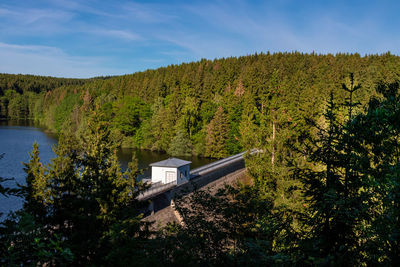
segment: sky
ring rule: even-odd
[[[185,62],[197,61],[203,58],[210,59],[235,56],[241,56],[263,52],[292,52],[339,53],[380,54],[389,51],[393,54],[400,55],[400,1],[351,1],[309,1],[305,0],[259,1],[226,0],[214,1],[138,1],[116,0],[0,0],[0,73],[16,73],[63,77],[86,78],[90,77],[127,74]]]

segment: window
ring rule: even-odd
[[[183,179],[183,174],[184,173],[180,172],[180,178]]]

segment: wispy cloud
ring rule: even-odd
[[[14,8],[0,8],[0,17],[14,23],[27,25],[36,23],[37,22],[43,21],[50,22],[48,21],[56,22],[60,22],[69,20],[73,17],[73,13],[66,11],[57,9],[45,8],[29,8],[18,7]]]
[[[111,75],[120,74],[124,72],[120,69],[115,69],[103,67],[107,60],[106,58],[96,57],[84,57],[70,56],[58,48],[53,47],[30,45],[18,45],[14,44],[0,43],[0,57],[5,64],[0,64],[0,73],[21,73],[41,75],[48,75],[58,77],[80,77],[84,78],[103,75],[108,72]]]
[[[0,8],[0,17],[4,17],[12,15],[16,14],[15,13],[8,9],[4,8]]]
[[[164,11],[168,9],[172,6],[165,4],[147,4],[131,2],[122,7],[122,11],[124,12],[126,17],[139,21],[143,23],[157,23],[168,22],[178,18],[178,16]]]
[[[47,0],[48,5],[53,5],[59,9],[68,11],[76,13],[86,13],[103,17],[110,17],[115,18],[122,16],[118,12],[114,12],[116,7],[115,2],[111,1],[95,1],[91,0],[87,1],[61,0]],[[109,8],[104,6],[107,4],[111,7]]]
[[[63,54],[61,50],[61,49],[54,47],[47,46],[33,45],[24,45],[12,44],[4,43],[0,42],[0,50],[16,51],[29,52],[33,52],[42,53],[50,55],[61,55]]]
[[[193,1],[174,1],[166,3],[161,1],[121,0],[110,1],[94,0],[45,0],[25,1],[3,0],[0,4],[0,55],[4,64],[0,64],[0,70],[4,72],[23,72],[62,76],[77,76],[81,77],[92,75],[126,73],[205,58],[214,58],[245,55],[265,51],[293,51],[325,53],[347,52],[372,53],[380,53],[390,50],[394,53],[399,53],[400,38],[397,33],[400,20],[396,11],[400,8],[400,4],[383,2],[379,5],[371,2],[356,6],[352,1],[318,2],[305,0],[300,2],[292,0],[278,1],[247,1],[243,0]]]
[[[90,33],[117,38],[132,41],[139,41],[144,40],[144,38],[138,34],[132,32],[127,30],[93,30],[88,32],[92,32]]]

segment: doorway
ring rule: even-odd
[[[175,172],[167,171],[166,172],[165,183],[168,184],[166,183],[170,183],[174,181],[175,180],[176,180],[175,176]]]

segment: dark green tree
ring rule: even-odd
[[[173,139],[167,152],[169,155],[176,156],[190,156],[192,153],[192,145],[189,137],[186,132],[187,131],[182,130],[178,130],[176,135]]]
[[[45,178],[44,167],[40,161],[39,152],[39,145],[35,142],[33,146],[32,152],[29,153],[30,159],[28,163],[24,163],[24,170],[26,173],[26,185],[23,189],[24,195],[24,210],[35,218],[35,220],[39,222],[45,217],[46,213],[46,208],[42,201],[38,200],[38,194],[37,196],[38,189],[45,194],[43,187],[45,187]]]
[[[139,127],[142,121],[150,116],[150,110],[148,106],[144,102],[137,98],[130,97],[126,97],[121,100],[114,103],[114,107],[113,107],[115,115],[114,119],[113,119],[115,127],[123,132],[125,135],[130,136],[134,135]]]
[[[395,266],[400,264],[400,160],[400,127],[399,123],[400,113],[400,102],[399,83],[395,82],[390,84],[380,83],[377,87],[377,91],[383,97],[375,97],[371,99],[366,108],[365,113],[358,115],[353,121],[353,126],[355,130],[359,145],[356,151],[363,156],[359,166],[359,172],[363,173],[367,178],[367,186],[363,187],[364,194],[369,194],[370,197],[368,203],[370,217],[365,222],[364,230],[368,238],[363,247],[366,262],[371,265],[386,265]]]
[[[367,205],[368,195],[362,193],[366,186],[364,177],[358,170],[357,164],[360,160],[360,156],[354,152],[357,145],[356,138],[352,124],[352,109],[355,105],[352,101],[352,94],[360,87],[355,85],[351,75],[350,82],[350,87],[343,86],[349,94],[349,98],[344,104],[345,110],[343,123],[339,119],[339,107],[334,101],[333,94],[331,94],[325,116],[326,126],[313,125],[319,129],[315,138],[310,136],[308,140],[308,161],[313,164],[309,167],[296,169],[294,175],[299,179],[303,180],[305,188],[304,192],[308,203],[307,212],[309,216],[306,224],[310,229],[309,238],[305,239],[302,249],[305,256],[305,262],[311,262],[315,264],[331,264],[350,265],[359,264],[361,259],[359,251],[360,247],[359,229],[362,221],[368,219]]]
[[[18,248],[19,254],[7,254],[9,258],[14,255],[18,264],[26,264],[28,259],[33,263],[52,264],[51,253],[62,253],[68,251],[65,258],[61,257],[59,264],[66,264],[71,261],[75,265],[100,265],[105,264],[122,244],[129,243],[131,248],[147,238],[148,230],[144,229],[145,224],[140,222],[141,216],[139,210],[141,204],[136,199],[137,195],[144,189],[143,185],[135,180],[137,172],[134,164],[130,164],[126,172],[122,173],[116,156],[115,145],[109,139],[109,127],[101,120],[101,115],[94,114],[89,123],[89,128],[81,140],[71,136],[63,136],[55,150],[56,156],[47,167],[40,164],[37,143],[31,155],[31,160],[25,166],[29,181],[25,190],[28,201],[23,211],[33,226],[29,229],[37,229],[37,234],[22,232],[12,235],[4,235],[7,242],[8,248]],[[48,251],[48,257],[22,257],[20,253],[36,240],[40,242],[30,247],[35,250],[38,246],[42,248],[41,253]],[[45,213],[39,218],[37,209],[45,207]],[[61,247],[59,252],[50,249],[57,244]]]
[[[205,155],[209,157],[216,158],[222,158],[228,155],[226,144],[228,137],[229,128],[229,124],[226,116],[222,107],[220,106],[217,110],[213,118],[210,122],[207,128],[206,147]]]
[[[274,210],[272,201],[258,198],[258,192],[249,187],[235,188],[229,186],[214,191],[202,190],[193,192],[190,196],[182,198],[176,200],[176,207],[182,218],[182,224],[169,225],[158,240],[159,244],[155,249],[157,257],[163,265],[218,266],[233,266],[252,265],[256,266],[281,265],[290,265],[291,261],[288,256],[289,246],[286,242],[292,234],[291,227],[291,218],[278,210]],[[285,242],[286,246],[282,246]]]

